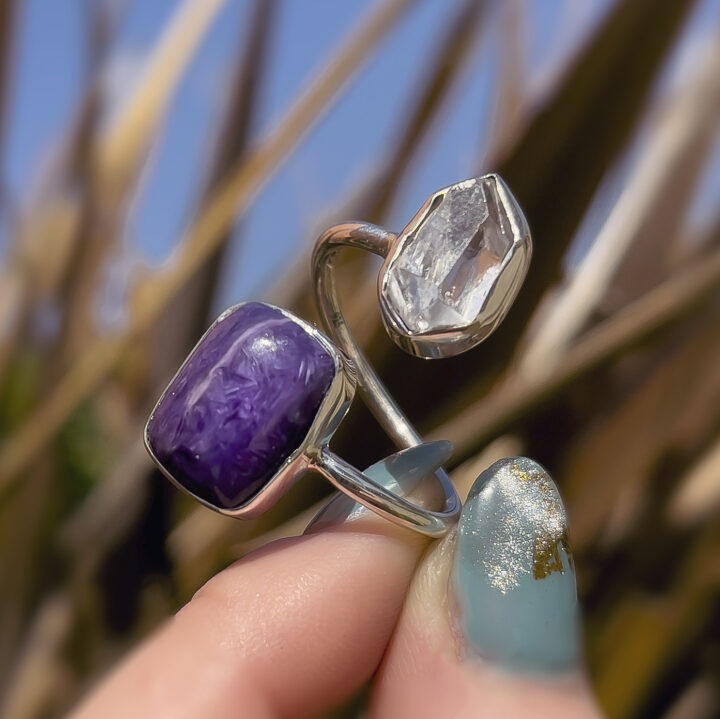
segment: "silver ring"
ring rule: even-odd
[[[401,449],[420,445],[422,440],[363,356],[341,313],[333,271],[333,257],[341,246],[360,247],[386,258],[377,283],[384,323],[393,340],[410,354],[430,358],[449,356],[469,349],[489,335],[504,317],[525,275],[531,250],[528,226],[510,192],[495,174],[451,186],[433,194],[399,236],[369,224],[353,223],[334,226],[320,236],[313,255],[313,272],[321,316],[329,334],[346,354],[310,324],[281,308],[258,302],[241,303],[224,312],[200,339],[160,398],[145,427],[145,444],[152,458],[170,480],[210,509],[236,517],[253,517],[265,511],[300,476],[312,468],[325,476],[335,487],[388,520],[431,537],[440,537],[457,521],[462,505],[445,470],[435,472],[446,499],[440,512],[418,506],[382,486],[329,450],[329,442],[351,403],[358,380],[366,402],[389,435]]]
[[[452,356],[471,349],[490,335],[503,319],[514,300],[527,272],[532,251],[529,228],[521,209],[507,186],[497,174],[491,174],[452,185],[434,193],[423,205],[403,231],[397,235],[369,223],[343,223],[329,228],[317,239],[312,258],[314,286],[322,323],[327,333],[349,357],[355,366],[360,390],[366,403],[382,427],[400,448],[418,445],[423,440],[380,380],[353,337],[342,313],[333,268],[335,255],[343,247],[360,248],[385,258],[378,280],[378,291],[383,323],[393,341],[410,354],[429,359]],[[457,494],[446,472],[439,469],[436,474],[445,495],[445,506],[441,512],[422,511],[446,529],[456,521],[461,507]]]
[[[316,469],[338,489],[390,521],[432,537],[439,537],[447,530],[445,519],[416,505],[386,489],[328,449],[331,438],[349,408],[356,386],[355,370],[345,355],[315,327],[285,310],[265,303],[245,302],[226,310],[202,337],[164,391],[145,425],[144,441],[150,455],[165,476],[208,508],[233,517],[252,517],[265,512],[305,471]]]

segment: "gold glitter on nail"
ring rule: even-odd
[[[563,538],[549,544],[545,541],[536,539],[533,555],[533,575],[536,580],[543,579],[555,572],[564,573],[564,567],[559,553],[560,547],[566,547],[566,543]]]
[[[539,466],[532,464],[529,468],[520,460],[500,469],[489,485],[482,492],[498,492],[502,501],[497,504],[500,508],[494,535],[483,559],[483,563],[491,584],[504,594],[519,584],[521,577],[530,575],[539,581],[556,572],[564,572],[560,549],[565,544],[566,528],[565,512],[556,489],[550,478]]]

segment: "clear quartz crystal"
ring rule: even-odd
[[[465,326],[471,323],[479,316],[513,246],[513,232],[505,209],[498,195],[495,182],[491,177],[478,180],[470,180],[453,186],[435,201],[435,205],[416,232],[405,238],[388,266],[384,291],[386,298],[410,332],[423,332]]]

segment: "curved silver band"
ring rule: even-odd
[[[366,358],[352,335],[341,310],[333,268],[336,253],[343,247],[352,247],[366,250],[382,257],[386,257],[397,235],[369,223],[343,223],[328,228],[318,238],[312,255],[312,269],[316,296],[324,328],[330,337],[346,354],[354,364],[358,380],[358,386],[367,405],[379,423],[400,449],[420,445],[423,440],[385,387]],[[445,505],[442,511],[434,511],[415,505],[387,490],[377,491],[378,484],[372,483],[360,472],[330,453],[325,451],[317,466],[339,489],[357,496],[359,501],[393,522],[432,537],[442,536],[457,520],[462,507],[456,491],[446,472],[441,469],[435,473],[445,495]]]
[[[327,447],[322,447],[319,456],[310,464],[335,486],[338,490],[384,518],[406,528],[410,528],[423,534],[434,538],[443,536],[448,530],[448,520],[440,513],[436,513],[418,506],[373,481],[364,473],[330,451]]]

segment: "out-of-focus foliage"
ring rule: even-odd
[[[694,4],[691,0],[616,0],[542,96],[529,103],[516,58],[523,49],[524,3],[489,12],[492,3],[469,0],[449,5],[413,104],[404,108],[395,144],[339,211],[382,224],[418,156],[430,146],[455,82],[475,56],[470,52],[486,21],[503,34],[497,107],[478,171],[500,171],[515,191],[533,229],[536,251],[528,280],[506,322],[484,345],[462,357],[426,364],[403,355],[384,336],[375,307],[373,270],[351,253],[340,269],[348,316],[390,388],[428,436],[450,438],[457,446],[456,463],[476,457],[488,441],[499,438],[548,466],[566,495],[587,627],[587,661],[601,702],[610,717],[620,719],[712,717],[720,713],[720,361],[720,214],[699,232],[684,221],[717,136],[720,109],[720,27],[686,64],[682,85],[658,96],[655,91]],[[309,478],[263,518],[239,524],[196,507],[153,473],[140,441],[141,428],[152,401],[207,322],[229,233],[264,184],[414,4],[411,0],[384,0],[369,10],[271,133],[250,147],[248,131],[265,78],[278,2],[257,0],[230,78],[225,116],[218,119],[210,170],[180,245],[167,265],[132,278],[127,323],[110,334],[96,326],[98,292],[140,186],[140,176],[174,92],[195,50],[223,5],[223,0],[183,0],[129,95],[107,122],[100,87],[120,3],[93,3],[87,27],[94,64],[72,126],[62,140],[52,182],[28,199],[0,271],[0,664],[2,715],[14,719],[59,716],[110,665],[218,569],[276,536],[298,532],[328,487]],[[338,436],[338,450],[362,466],[391,448],[365,410],[357,406]],[[584,220],[628,156],[633,160],[622,192],[579,261],[567,262]],[[281,271],[270,298],[315,319],[307,256]],[[0,3],[0,128],[7,109],[15,2]],[[57,312],[58,332],[37,336],[35,321],[50,304]]]

